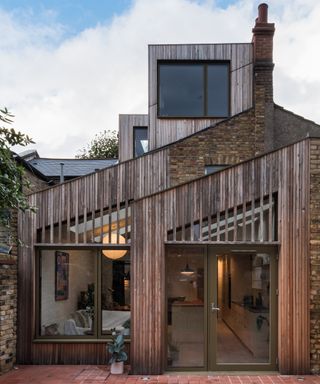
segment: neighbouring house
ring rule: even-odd
[[[120,139],[119,164],[31,194],[30,204],[37,207],[36,213],[19,214],[19,236],[24,244],[19,248],[17,360],[21,364],[105,364],[107,360],[106,344],[113,328],[125,335],[130,358],[131,371],[136,374],[159,374],[169,370],[231,371],[276,370],[284,374],[301,374],[320,371],[320,335],[318,331],[320,312],[320,126],[277,106],[273,100],[273,44],[274,24],[268,22],[268,6],[262,3],[253,30],[253,43],[149,45],[149,115],[120,115],[119,128]]]
[[[55,184],[88,174],[108,167],[117,164],[118,160],[116,159],[80,159],[70,158],[66,159],[50,158],[41,158],[36,150],[27,150],[19,154],[19,158],[23,160],[34,170],[47,178],[50,184]]]

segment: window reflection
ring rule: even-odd
[[[78,336],[92,335],[93,331],[95,304],[94,298],[95,284],[96,252],[87,250],[86,251],[74,250],[59,251],[47,250],[41,252],[40,263],[40,335],[45,336],[57,336],[61,335]]]
[[[218,306],[220,310],[218,313],[217,336],[217,363],[265,363],[269,362],[270,318],[270,256],[267,254],[227,254],[218,256]]]
[[[204,89],[203,66],[200,64],[173,64],[161,64],[159,68],[159,112],[160,116],[186,116],[195,117],[204,115]]]
[[[168,366],[177,367],[200,367],[204,365],[204,253],[202,248],[191,248],[187,249],[170,247],[167,253],[167,305],[168,311],[167,315],[168,325],[167,330],[168,334],[167,357]]]
[[[148,151],[148,128],[146,127],[135,127],[133,128],[134,138],[134,156],[136,157],[141,156]]]
[[[124,335],[130,335],[130,293],[131,285],[130,262],[130,249],[107,248],[102,250],[42,250],[39,259],[39,274],[38,278],[40,291],[39,296],[39,335],[46,337],[98,337],[100,333],[109,335],[113,328]],[[101,323],[101,332],[96,328],[97,318]],[[101,258],[101,270],[97,270],[99,258]]]
[[[158,85],[159,89],[158,112],[160,117],[201,117],[205,116],[220,117],[225,117],[229,115],[229,63],[225,62],[185,62],[182,61],[178,62],[167,62],[159,64],[159,70]]]
[[[130,288],[131,284],[130,267],[130,254],[128,250],[127,253],[121,259],[113,260],[102,255],[101,270],[101,297],[102,319],[102,333],[105,334],[110,333],[113,328],[125,335],[130,335],[131,322],[130,301]]]
[[[207,87],[208,91],[207,104],[207,111],[208,115],[213,116],[229,116],[229,67],[225,64],[215,64],[213,65],[207,65]]]

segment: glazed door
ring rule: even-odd
[[[277,302],[276,289],[277,274],[275,253],[271,250],[255,247],[255,249],[226,249],[209,246],[208,254],[208,369],[213,371],[224,370],[276,370],[276,345],[277,339],[276,314]]]

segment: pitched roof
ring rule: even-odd
[[[63,171],[64,177],[76,177],[85,175],[96,171],[97,170],[109,167],[118,163],[118,159],[103,159],[99,160],[87,159],[58,159],[40,158],[36,158],[28,162],[36,169],[43,174],[48,177],[60,177],[61,171],[61,164],[63,164]]]

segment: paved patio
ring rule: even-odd
[[[230,375],[184,374],[169,374],[158,376],[137,376],[125,374],[123,375],[111,375],[108,369],[104,366],[68,366],[64,365],[62,366],[19,366],[15,369],[1,376],[0,377],[0,383],[7,384],[66,384],[70,383],[83,384],[105,383],[112,384],[141,384],[145,383],[160,384],[255,384],[297,384],[301,383],[310,384],[320,384],[320,376],[284,376],[275,374],[273,375]]]

